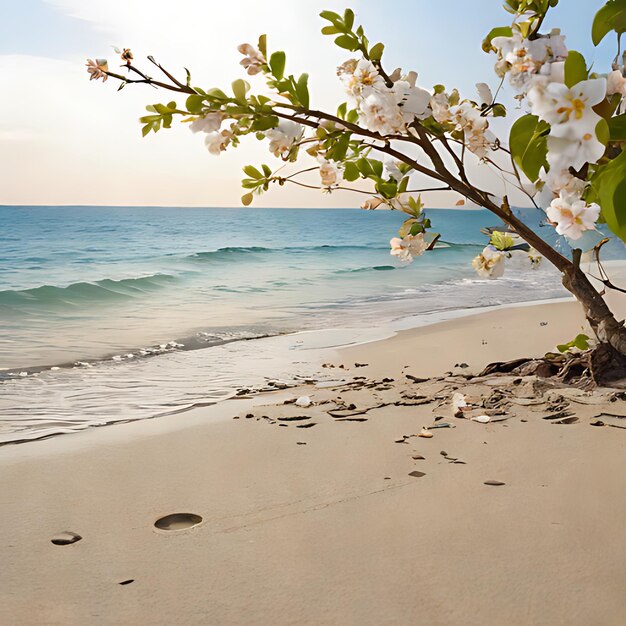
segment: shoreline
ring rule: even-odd
[[[224,342],[221,346],[243,342],[261,342],[269,353],[281,352],[283,357],[289,358],[290,351],[301,356],[297,361],[311,368],[308,372],[309,377],[319,376],[324,372],[321,368],[323,361],[334,358],[337,352],[362,347],[367,351],[367,346],[380,342],[389,341],[412,331],[416,332],[443,324],[457,322],[508,309],[522,309],[575,302],[571,297],[566,297],[515,303],[507,303],[497,305],[440,311],[395,319],[381,329],[341,327],[298,331],[288,333]],[[237,398],[237,390],[233,390],[224,398],[197,402],[191,406],[173,407],[164,413],[125,419],[117,419],[106,422],[99,421],[69,432],[61,432],[36,436],[28,436],[0,441],[0,451],[9,447],[38,443],[44,441],[96,430],[113,426],[119,426],[140,421],[151,421],[165,419],[175,419],[180,415],[217,406]],[[263,387],[257,383],[251,385],[242,380],[239,390],[249,387]],[[288,380],[286,384],[292,387],[297,387],[297,380]],[[219,346],[211,346],[205,349],[209,350]],[[266,381],[272,379],[266,375]],[[21,379],[16,377],[15,382]]]
[[[560,317],[559,309],[563,308],[574,325],[569,328],[572,333],[580,320],[583,327],[582,312],[578,321],[576,314],[579,306],[573,298],[565,297],[519,303],[512,303],[423,314],[395,320],[382,333],[376,329],[331,328],[320,330],[300,331],[251,340],[265,342],[285,341],[289,343],[281,348],[285,351],[297,349],[291,354],[306,355],[304,362],[315,370],[310,372],[310,377],[317,377],[323,385],[333,378],[333,372],[341,379],[341,370],[323,370],[323,362],[331,360],[345,360],[364,361],[371,349],[384,353],[403,344],[409,345],[423,337],[446,337],[454,342],[459,334],[465,334],[465,322],[481,325],[510,311],[515,314],[518,321],[524,320],[524,311],[532,311],[536,317],[544,317],[543,310],[552,312],[553,316]],[[100,443],[121,441],[124,436],[106,436],[111,426],[120,426],[119,432],[136,424],[135,436],[172,432],[192,426],[228,419],[233,410],[231,402],[248,409],[263,403],[268,394],[280,398],[298,389],[298,383],[291,382],[287,389],[272,391],[269,387],[240,398],[235,391],[225,398],[174,411],[169,414],[103,423],[71,432],[54,434],[17,442],[8,441],[0,446],[0,463],[10,457],[23,458],[40,454],[39,446],[49,444],[53,451],[62,453],[66,441],[76,439],[91,447],[98,447]],[[399,373],[395,364],[384,358],[379,366],[369,365],[362,371],[382,376]],[[420,375],[434,376],[452,368],[454,364],[435,362],[420,371]],[[478,362],[483,367],[491,360],[499,360],[483,355]],[[541,356],[542,352],[530,349],[523,356]],[[462,354],[474,354],[477,346],[473,345]],[[496,347],[496,357],[502,354],[502,344]],[[408,319],[420,320],[421,324],[407,323]],[[27,454],[11,454],[11,450],[21,450]],[[509,357],[514,359],[519,349],[513,348],[515,353]],[[626,262],[623,270],[626,276]],[[511,345],[518,346],[518,340]],[[350,335],[358,336],[349,340]]]

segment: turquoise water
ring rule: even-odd
[[[434,230],[442,234],[442,246],[405,267],[390,256],[388,242],[403,220],[401,213],[353,210],[219,209],[75,207],[0,207],[0,379],[4,378],[0,400],[0,419],[13,436],[16,421],[27,420],[26,432],[41,416],[73,423],[77,412],[101,417],[105,401],[111,413],[110,390],[116,388],[119,415],[148,417],[160,412],[155,408],[187,406],[228,392],[245,373],[240,364],[215,365],[216,349],[236,340],[319,328],[380,326],[409,315],[563,296],[557,275],[547,267],[534,271],[525,266],[497,281],[478,280],[469,263],[486,243],[479,229],[495,222],[487,211],[429,210]],[[169,363],[187,369],[193,364],[194,375],[178,382],[166,371]],[[540,228],[541,215],[534,211],[525,214],[542,234],[554,237],[552,228]],[[624,248],[616,244],[607,250],[607,258],[620,258]],[[197,389],[198,375],[206,391]],[[244,347],[229,348],[231,356]],[[130,373],[134,387],[126,384]]]

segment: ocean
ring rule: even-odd
[[[5,207],[0,210],[0,443],[37,438],[97,425],[173,413],[230,396],[238,387],[270,377],[289,376],[288,361],[276,355],[276,345],[290,351],[299,347],[298,333],[334,328],[384,330],[398,320],[412,317],[418,325],[421,316],[470,308],[567,296],[556,272],[546,265],[534,270],[524,264],[495,281],[478,279],[469,263],[487,242],[479,228],[498,224],[488,212],[480,210],[428,210],[434,231],[441,233],[441,245],[405,266],[390,256],[388,243],[403,220],[402,214],[386,211],[294,209],[127,207]],[[552,227],[543,227],[539,211],[524,210],[524,217],[546,238],[555,237]],[[623,244],[605,246],[606,259],[625,258]],[[261,337],[284,338],[271,343]],[[265,373],[258,367],[266,358]]]

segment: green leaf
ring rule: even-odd
[[[295,89],[296,95],[301,105],[305,108],[309,108],[309,100],[308,79],[309,75],[307,73],[303,73],[299,78],[296,84]]]
[[[503,27],[496,27],[492,29],[484,39],[482,43],[482,49],[488,53],[492,51],[492,46],[491,42],[495,37],[502,36],[507,37],[511,37],[513,33],[512,27],[508,26]]]
[[[243,167],[243,169],[244,173],[251,178],[259,180],[260,179],[264,178],[263,174],[257,169],[253,166],[251,165],[247,165]]]
[[[397,183],[394,181],[387,182],[383,181],[379,181],[375,186],[377,192],[381,194],[384,197],[388,199],[394,198],[397,194]]]
[[[342,20],[339,14],[336,13],[331,11],[323,11],[320,13],[320,17],[329,21],[336,25],[338,24],[342,24]]]
[[[368,159],[364,158],[359,158],[356,162],[357,167],[363,176],[367,178],[374,174],[373,170]]]
[[[384,50],[384,43],[378,43],[370,48],[369,52],[369,56],[372,61],[379,61],[382,57]]]
[[[220,100],[228,100],[229,98],[223,91],[218,88],[211,88],[206,92],[206,96],[211,97],[209,98]]]
[[[286,61],[286,57],[285,53],[281,51],[277,51],[271,55],[269,63],[271,71],[273,75],[277,80],[281,80],[283,78]]]
[[[267,165],[266,164],[262,164],[262,167],[265,178],[269,178],[271,176],[272,172],[271,168]]]
[[[249,88],[249,84],[245,81],[241,79],[237,79],[232,82],[232,89],[236,100],[241,103],[246,103],[246,95]]]
[[[154,109],[161,115],[170,113],[170,109],[168,105],[158,104],[154,104]]]
[[[255,118],[251,126],[251,131],[265,131],[276,127],[279,122],[278,117],[274,116],[268,116],[264,117],[259,117]]]
[[[358,112],[356,109],[351,109],[347,114],[345,120],[349,123],[355,124],[358,120],[359,117]]]
[[[600,206],[602,211],[602,216],[610,230],[624,241],[626,241],[626,152],[621,152],[616,158],[606,165],[599,167],[591,179],[592,192]]]
[[[570,351],[574,348],[578,349],[582,351],[589,349],[589,342],[590,338],[584,334],[578,334],[573,340],[565,344],[560,344],[556,346],[560,353],[565,353]]]
[[[626,114],[621,114],[623,115],[616,116],[609,119],[608,124],[610,141],[626,141]]]
[[[494,103],[491,110],[494,117],[506,117],[507,113],[506,108],[503,104],[499,103]]]
[[[267,53],[267,36],[266,34],[262,34],[259,38],[258,42],[258,46],[259,52],[264,56],[262,57],[266,57]]]
[[[617,186],[613,195],[613,209],[610,218],[603,209],[603,215],[609,228],[624,241],[626,241],[626,180],[621,180]]]
[[[570,88],[582,81],[587,80],[588,74],[586,63],[582,54],[574,50],[570,50],[564,64],[565,80],[566,86]]]
[[[369,159],[369,162],[374,172],[378,177],[382,177],[383,173],[384,166],[382,161],[375,159]]]
[[[336,161],[342,161],[345,159],[349,145],[351,134],[349,133],[343,133],[336,142],[330,153],[331,158]]]
[[[336,45],[340,47],[351,51],[355,51],[358,47],[358,42],[353,36],[349,35],[340,35],[334,40]]]
[[[352,182],[356,180],[360,177],[359,169],[355,162],[347,162],[344,164],[343,177],[347,182]]]
[[[354,13],[351,9],[347,8],[346,7],[344,14],[344,16],[343,20],[345,25],[346,30],[351,30],[354,23],[355,14]]]
[[[592,26],[592,41],[596,47],[611,30],[615,30],[618,34],[626,31],[626,2],[623,0],[609,0],[596,14]]]
[[[332,35],[337,34],[343,32],[336,27],[331,25],[327,25],[329,26],[324,26],[321,30],[322,34],[327,35]]]
[[[151,131],[152,125],[149,123],[142,127],[142,136],[144,137]]]
[[[547,135],[549,131],[549,125],[543,121],[539,121],[538,117],[528,114],[518,119],[513,125],[510,132],[509,145],[512,156],[515,162],[528,178],[532,182],[536,181],[543,166],[547,169]]]
[[[399,236],[402,238],[406,237],[409,234],[413,234],[411,232],[413,225],[417,224],[417,220],[414,218],[410,218],[405,220],[398,231]]]
[[[341,104],[340,104],[338,108],[337,109],[337,117],[342,118],[340,119],[345,119],[347,108],[347,103],[345,102]]]
[[[599,141],[605,146],[607,146],[610,138],[610,131],[609,126],[607,122],[603,117],[597,124],[595,130],[596,135]]]
[[[246,193],[241,197],[241,201],[244,206],[248,206],[252,203],[253,199],[253,194],[251,193]]]
[[[498,250],[504,251],[510,249],[514,244],[513,238],[509,234],[499,231],[494,231],[491,236],[490,243]]]

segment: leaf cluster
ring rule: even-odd
[[[348,7],[343,15],[330,11],[321,11],[320,16],[331,24],[323,27],[321,32],[326,35],[336,36],[334,40],[335,44],[339,47],[354,52],[360,52],[364,58],[376,63],[381,60],[384,50],[384,45],[380,42],[370,46],[370,42],[365,35],[363,27],[359,25],[355,30],[354,25],[355,13]]]

